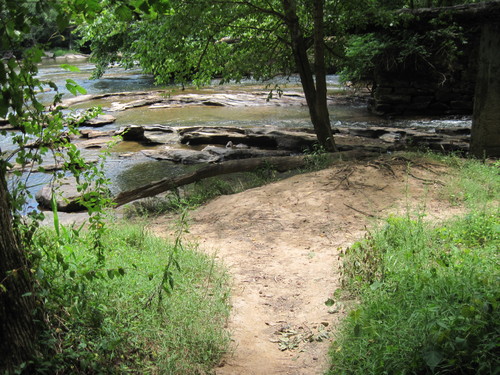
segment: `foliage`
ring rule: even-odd
[[[294,63],[287,48],[282,43],[287,37],[287,30],[277,16],[280,14],[261,1],[243,2],[234,1],[222,2],[204,0],[195,2],[174,1],[157,3],[147,6],[137,6],[133,4],[142,2],[101,2],[102,10],[97,16],[79,28],[84,40],[92,44],[93,57],[98,64],[97,75],[101,74],[108,64],[117,62],[127,67],[138,61],[144,71],[155,75],[157,82],[162,84],[174,81],[180,83],[191,81],[197,84],[204,84],[217,75],[224,81],[231,79],[240,79],[244,76],[251,74],[256,78],[269,77],[277,73],[289,73]]]
[[[166,242],[154,236],[143,226],[126,224],[107,231],[101,240],[106,253],[106,264],[102,264],[92,249],[93,235],[81,227],[56,227],[57,233],[43,227],[37,232],[35,249],[31,257],[36,263],[38,286],[46,311],[45,318],[48,326],[43,337],[44,351],[34,362],[37,373],[80,374],[115,373],[144,373],[195,374],[210,370],[227,349],[228,338],[223,328],[228,312],[227,300],[229,292],[226,281],[226,274],[215,265],[213,259],[202,255],[194,248],[181,246],[181,234],[177,234],[175,243]],[[169,299],[160,298],[166,280]],[[174,258],[179,268],[168,268]],[[185,230],[184,224],[178,227],[181,232]]]
[[[424,222],[423,215],[416,217],[390,217],[384,226],[368,234],[366,238],[343,252],[343,265],[342,286],[344,293],[359,298],[360,304],[351,310],[343,324],[331,352],[331,374],[363,374],[367,373],[404,374],[490,374],[495,372],[500,364],[498,358],[500,330],[500,275],[498,265],[498,249],[500,245],[500,219],[498,204],[499,176],[495,167],[485,165],[473,174],[469,173],[479,165],[474,161],[460,162],[461,181],[477,178],[488,182],[483,188],[490,192],[478,196],[476,200],[466,189],[473,184],[461,184],[470,202],[471,211],[463,217],[436,225]],[[457,162],[457,158],[446,158],[450,163]]]
[[[396,70],[410,70],[418,74],[432,74],[437,76],[444,82],[457,65],[457,61],[466,42],[461,28],[452,24],[447,24],[438,29],[422,31],[402,30],[396,33],[371,33],[363,35],[355,35],[350,37],[346,46],[345,58],[340,62],[341,70],[340,74],[343,81],[362,82],[371,82],[377,74],[382,74]]]
[[[0,154],[0,168],[5,169],[17,166],[13,173],[16,178],[10,185],[11,202],[16,226],[20,226],[24,207],[28,199],[32,198],[28,189],[30,175],[35,172],[44,172],[43,161],[48,158],[52,158],[56,164],[61,166],[60,177],[67,172],[72,173],[81,184],[78,188],[87,195],[93,194],[93,199],[86,199],[85,206],[89,209],[91,214],[100,210],[107,203],[100,198],[105,190],[105,181],[99,168],[89,166],[83,159],[79,151],[70,141],[70,137],[79,134],[78,127],[83,121],[96,116],[100,111],[93,109],[78,117],[65,115],[59,105],[62,96],[54,83],[41,81],[36,77],[38,64],[44,54],[38,46],[23,50],[22,58],[11,57],[0,62],[0,81],[2,88],[0,99],[0,117],[5,118],[18,131],[12,136],[12,141],[17,148],[13,152]],[[14,51],[23,44],[23,32],[27,32],[32,25],[25,20],[26,14],[32,11],[31,4],[13,3],[7,7],[0,9],[2,14],[11,17],[10,21],[0,25],[1,41],[0,50]],[[37,95],[38,92],[43,92],[47,87],[55,91],[52,103],[41,103]],[[84,89],[76,84],[73,80],[68,79],[65,86],[72,94],[85,93]],[[89,181],[96,181],[94,193],[87,191],[91,185]],[[46,6],[44,2],[38,1],[35,8]],[[39,219],[39,215],[32,213],[35,220]],[[77,69],[66,64],[66,69]],[[6,131],[2,130],[1,134],[5,137]]]
[[[462,52],[466,46],[466,34],[462,28],[451,21],[444,11],[441,17],[431,20],[427,26],[405,28],[408,22],[412,21],[415,17],[408,13],[399,13],[395,10],[406,8],[436,7],[478,2],[474,1],[374,1],[367,4],[365,10],[357,9],[357,16],[352,17],[352,21],[349,25],[348,33],[358,28],[362,30],[368,21],[380,31],[375,32],[347,35],[344,53],[337,56],[336,63],[340,70],[340,74],[343,81],[350,81],[354,83],[372,83],[376,75],[397,70],[407,70],[420,74],[431,74],[437,76],[440,82],[444,82],[456,68]]]
[[[58,318],[47,313],[46,309],[49,296],[45,294],[46,289],[36,289],[52,280],[43,278],[47,273],[39,262],[42,257],[48,258],[54,270],[70,270],[71,259],[61,256],[62,251],[71,252],[70,240],[78,237],[79,230],[64,230],[60,227],[55,213],[55,236],[50,239],[54,248],[40,246],[37,229],[43,215],[36,210],[27,211],[27,201],[32,198],[29,186],[32,173],[45,173],[44,161],[52,159],[59,170],[54,175],[55,179],[71,174],[76,178],[82,196],[81,203],[89,213],[89,225],[92,234],[88,243],[89,251],[99,264],[103,264],[105,256],[103,243],[105,208],[110,202],[107,196],[107,181],[102,174],[103,154],[99,163],[91,165],[85,161],[79,151],[70,141],[71,137],[77,135],[80,123],[98,114],[98,110],[92,110],[80,116],[69,115],[63,112],[60,103],[62,95],[54,83],[41,81],[37,76],[37,66],[43,55],[42,49],[37,44],[26,49],[25,36],[36,26],[40,26],[44,16],[34,17],[35,13],[57,8],[55,4],[40,0],[32,2],[21,2],[9,1],[0,3],[0,51],[8,52],[8,56],[0,61],[0,118],[5,118],[15,130],[11,134],[14,150],[4,152],[0,149],[0,184],[6,187],[8,179],[9,192],[1,206],[11,208],[9,213],[2,212],[2,231],[15,234],[21,254],[16,254],[17,246],[2,247],[0,255],[2,262],[15,256],[20,258],[19,269],[2,269],[0,290],[2,294],[2,303],[17,305],[15,298],[25,298],[36,302],[39,311],[18,311],[21,320],[37,319],[40,331],[51,326],[51,320]],[[55,345],[55,341],[48,340],[42,342],[30,332],[16,332],[16,335],[29,334],[32,347],[23,347],[24,354],[15,353],[18,337],[4,337],[5,332],[2,325],[2,340],[10,344],[16,360],[42,350],[44,345]],[[79,269],[71,269],[72,275],[93,280],[97,276],[90,263],[78,262]],[[27,284],[33,285],[23,296],[16,296],[15,276],[18,272],[28,276]],[[26,374],[34,371],[34,367],[2,360],[0,371],[10,371],[19,364]],[[55,92],[52,103],[42,103],[38,96],[38,92],[44,92],[47,87]],[[66,82],[66,88],[75,95],[86,91],[69,78]],[[71,287],[82,287],[81,282],[66,286],[65,292],[72,293]],[[77,69],[70,66],[62,66],[70,70]],[[1,129],[0,134],[4,136],[8,133]],[[59,17],[57,23],[65,24]],[[41,322],[37,316],[45,316]],[[16,321],[8,322],[16,327]]]

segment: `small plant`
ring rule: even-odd
[[[313,171],[322,169],[326,168],[329,164],[330,159],[329,154],[322,145],[315,143],[312,147],[304,150],[304,154],[306,155],[306,169]]]

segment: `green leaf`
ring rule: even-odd
[[[443,359],[441,353],[435,350],[431,350],[429,351],[428,351],[423,354],[423,358],[425,362],[429,367],[432,371],[440,364]]]
[[[76,96],[78,92],[82,94],[86,94],[87,93],[85,89],[79,85],[73,80],[71,79],[67,79],[66,82],[66,87],[72,94]]]
[[[118,19],[124,21],[130,21],[132,18],[132,12],[129,7],[123,4],[116,8],[114,12]]]
[[[70,83],[66,83],[66,87],[70,93],[71,93],[76,96],[77,94],[76,86]]]
[[[80,69],[76,66],[75,66],[68,64],[61,64],[60,67],[65,70],[73,72],[80,72]],[[76,84],[77,83],[71,80],[72,82]]]
[[[381,282],[377,280],[377,281],[374,282],[370,285],[370,289],[374,291],[378,289],[383,286],[383,282],[382,284]]]
[[[54,227],[58,237],[60,237],[60,227],[58,213],[57,206],[57,202],[55,194],[52,194],[51,201],[51,207],[53,214],[53,219]]]
[[[333,299],[330,298],[325,301],[325,305],[329,307],[333,306],[335,302]]]
[[[354,327],[353,333],[355,337],[359,337],[361,334],[361,326],[358,324],[357,323]]]
[[[79,93],[83,95],[87,94],[87,93],[86,89],[79,85],[77,85],[76,88]]]
[[[64,31],[69,25],[69,19],[66,15],[61,12],[57,15],[56,19],[56,23],[60,32]]]

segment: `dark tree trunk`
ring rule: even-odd
[[[327,151],[336,151],[336,148],[331,127],[326,97],[327,93],[326,88],[326,73],[324,57],[323,22],[323,13],[324,0],[314,0],[314,30],[315,70],[316,82],[307,54],[307,44],[301,30],[294,0],[283,0],[283,7],[285,14],[285,22],[289,30],[291,41],[291,45],[297,69],[300,76],[312,123],[319,142]]]
[[[18,366],[32,357],[34,353],[35,343],[35,324],[33,318],[35,307],[35,301],[32,292],[32,287],[30,271],[13,231],[11,213],[5,175],[5,169],[0,160],[0,373],[11,371]]]
[[[474,110],[471,134],[471,140],[470,153],[479,158],[488,157],[500,157],[500,24],[496,23],[488,23],[482,26],[477,79],[474,97]]]

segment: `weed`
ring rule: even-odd
[[[383,226],[369,233],[366,237],[343,252],[342,284],[344,292],[358,297],[360,303],[351,309],[340,330],[331,351],[331,366],[329,374],[495,374],[500,367],[499,350],[500,324],[500,276],[497,251],[500,246],[500,211],[498,205],[499,173],[494,167],[471,161],[446,158],[458,171],[450,181],[461,186],[461,191],[469,195],[464,203],[472,208],[467,215],[436,225],[424,222],[421,216],[390,217]],[[481,181],[481,187],[471,185],[471,180]],[[341,297],[341,293],[336,292],[336,297]],[[328,301],[331,306],[333,299]]]
[[[314,171],[323,169],[327,167],[330,163],[330,159],[329,154],[324,147],[316,143],[310,148],[306,149],[302,152],[306,155],[306,165],[305,169],[310,171]]]
[[[344,275],[349,279],[349,285],[355,285],[362,302],[361,306],[351,312],[332,353],[332,374],[393,373],[477,373],[490,374],[493,368],[499,365],[497,357],[500,314],[500,278],[496,252],[500,244],[498,212],[477,214],[436,228],[430,228],[421,221],[410,221],[406,218],[392,218],[382,231],[369,237],[359,249],[379,254],[376,261],[362,265],[358,252],[345,254],[349,260],[344,263],[347,270]]]
[[[127,225],[115,227],[103,234],[101,241],[106,254],[105,264],[99,263],[97,254],[89,250],[90,234],[81,229],[59,228],[66,235],[57,237],[48,228],[41,228],[37,234],[39,295],[47,312],[44,319],[48,328],[43,333],[41,339],[43,351],[33,366],[40,373],[77,374],[149,373],[190,374],[209,372],[227,349],[228,335],[223,329],[228,313],[229,290],[225,273],[215,264],[213,259],[199,253],[193,248],[176,243],[170,243],[152,236],[143,226]],[[166,284],[169,298],[159,298],[154,306],[149,302]],[[186,231],[185,225],[178,230]]]

